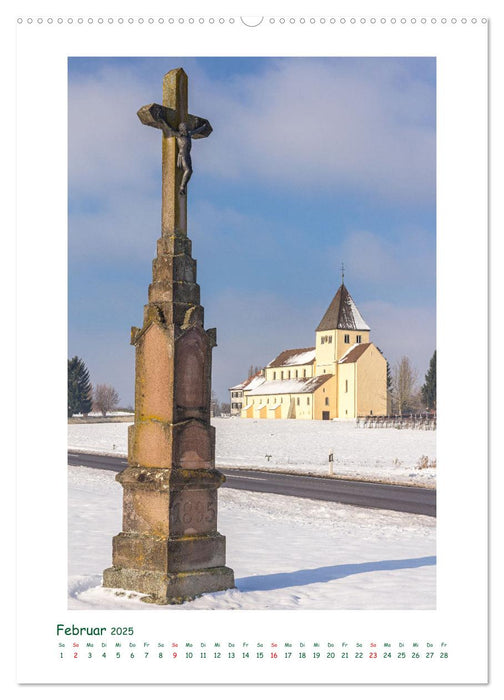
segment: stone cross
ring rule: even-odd
[[[137,113],[142,123],[162,130],[163,134],[162,155],[162,236],[168,236],[178,233],[187,233],[187,209],[186,186],[192,172],[192,168],[190,152],[192,139],[203,138],[210,135],[212,128],[208,120],[188,113],[188,77],[181,67],[166,73],[163,82],[163,104],[150,104],[143,107]]]
[[[217,490],[226,478],[215,467],[215,430],[210,421],[212,348],[216,345],[216,329],[204,330],[204,310],[200,302],[200,289],[196,279],[196,260],[192,258],[192,243],[187,234],[185,188],[192,171],[190,156],[191,139],[207,136],[212,130],[208,121],[187,113],[187,77],[182,69],[174,69],[164,77],[163,105],[150,104],[138,111],[141,122],[163,130],[163,176],[162,231],[157,246],[142,327],[132,327],[131,341],[135,348],[135,417],[128,436],[128,467],[116,477],[123,488],[123,530],[113,538],[113,565],[104,571],[103,586],[145,593],[144,601],[159,604],[180,603],[203,593],[234,588],[234,571],[225,565],[225,537],[217,531]]]

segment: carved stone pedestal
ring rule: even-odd
[[[147,594],[144,601],[161,604],[182,602],[206,592],[223,590],[234,587],[233,571],[225,566],[225,538],[217,532],[217,489],[224,480],[224,476],[214,469],[196,470],[129,467],[116,478],[124,488],[123,517],[123,531],[113,538],[113,566],[104,572],[104,586],[136,591]]]

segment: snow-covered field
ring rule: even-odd
[[[122,489],[111,472],[69,466],[69,609],[150,609],[156,612],[193,609],[435,609],[435,519],[430,517],[361,508],[319,501],[221,488],[219,492],[219,531],[227,537],[227,564],[235,571],[236,589],[207,595],[179,606],[149,606],[140,602],[138,594],[117,595],[112,591],[101,588],[101,573],[112,563],[111,540],[121,529]],[[79,445],[89,449],[93,443]]]
[[[435,488],[436,468],[419,469],[418,464],[423,455],[432,461],[436,456],[436,431],[388,428],[382,429],[357,428],[354,421],[324,421],[227,419],[215,418],[212,422],[216,429],[216,466],[261,468],[265,469],[318,474],[328,474],[328,453],[334,452],[334,475],[343,477],[431,487]],[[68,425],[69,449],[127,455],[127,423]]]

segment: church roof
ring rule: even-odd
[[[260,371],[254,375],[248,378],[242,382],[230,388],[229,390],[242,390],[246,388],[251,389],[258,386],[266,380]]]
[[[353,345],[340,359],[337,363],[353,363],[357,361],[372,343],[359,343]]]
[[[273,360],[266,367],[277,367],[301,365],[312,364],[315,360],[315,347],[306,348],[286,350],[282,352]]]
[[[249,392],[246,396],[276,395],[287,394],[297,394],[299,393],[308,394],[312,393],[333,376],[331,373],[309,378],[298,379],[280,380],[267,381],[258,387]]]
[[[344,330],[361,330],[366,331],[370,330],[369,326],[365,322],[356,305],[344,284],[342,284],[330,304],[316,331],[323,331],[339,329]]]

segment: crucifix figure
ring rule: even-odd
[[[161,116],[159,120],[162,127],[163,133],[166,138],[175,137],[178,146],[177,167],[183,171],[181,184],[179,190],[179,195],[185,195],[187,184],[192,174],[192,162],[190,153],[192,144],[191,141],[193,137],[207,129],[207,122],[195,129],[190,130],[185,122],[180,123],[178,131],[171,128]]]
[[[186,192],[187,184],[192,174],[191,147],[193,138],[203,138],[210,135],[212,128],[208,120],[188,113],[188,85],[187,76],[182,67],[171,71],[164,76],[163,85],[163,104],[150,104],[143,107],[137,113],[142,123],[161,130],[163,134],[162,195],[162,236],[171,235],[175,233],[187,233],[187,215]]]

